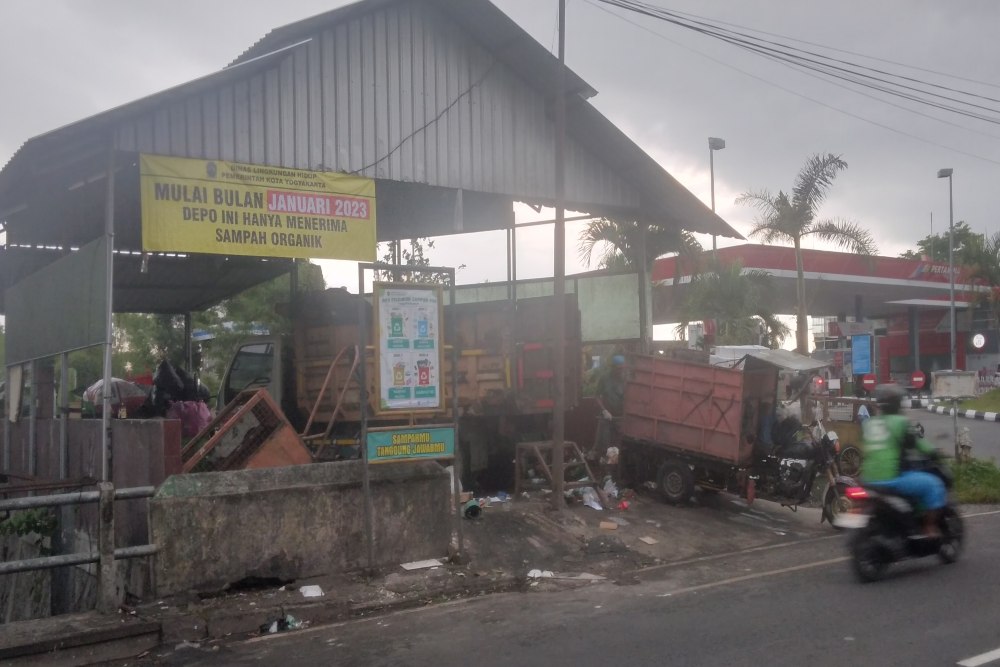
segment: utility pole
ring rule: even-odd
[[[566,122],[565,95],[565,18],[566,0],[559,0],[559,39],[558,50],[559,68],[555,104],[556,133],[555,138],[555,204],[556,212],[554,228],[554,291],[558,312],[555,319],[554,372],[553,391],[554,395],[552,447],[553,507],[559,511],[565,507],[564,486],[565,384],[566,380],[565,345],[566,316],[565,297],[565,129]]]

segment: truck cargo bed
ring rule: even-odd
[[[624,438],[736,466],[747,465],[752,457],[752,445],[743,434],[755,432],[757,400],[747,400],[753,404],[747,412],[750,423],[744,423],[745,383],[748,379],[742,371],[674,360],[658,356],[632,356],[625,392],[621,430]]]

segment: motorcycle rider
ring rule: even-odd
[[[936,458],[938,454],[934,447],[917,433],[906,416],[900,414],[902,399],[906,393],[898,384],[878,385],[875,391],[876,402],[879,408],[879,414],[864,421],[863,426],[863,440],[864,454],[860,474],[863,483],[877,489],[881,487],[912,498],[918,502],[918,509],[924,512],[924,534],[928,537],[941,537],[938,523],[941,511],[947,499],[944,483],[933,473],[911,469],[910,462],[916,459]]]

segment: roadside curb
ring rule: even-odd
[[[1000,413],[994,412],[986,412],[971,410],[958,410],[956,414],[960,417],[985,421],[1000,422]],[[931,405],[926,407],[927,411],[944,415],[953,415],[953,409],[948,407]]]

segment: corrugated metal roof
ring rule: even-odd
[[[223,70],[49,132],[25,143],[0,173],[0,213],[9,244],[80,246],[103,233],[103,176],[112,139],[121,156],[116,201],[116,247],[139,249],[138,189],[130,162],[137,152],[358,173],[376,178],[380,202],[380,238],[424,236],[502,228],[510,224],[512,200],[551,205],[554,199],[554,130],[550,104],[560,65],[554,57],[487,0],[368,0],[275,30]],[[642,218],[700,232],[739,236],[584,99],[594,91],[570,71],[568,117],[567,208],[603,215]],[[191,290],[177,282],[178,298],[170,304],[199,304],[217,289]],[[206,267],[202,278],[228,285],[223,276]],[[144,291],[150,299],[170,286],[162,283]],[[127,309],[142,309],[138,289]],[[392,211],[407,227],[391,225]],[[149,307],[160,312],[162,300]],[[138,285],[150,279],[135,275]]]
[[[799,371],[807,371],[816,370],[827,367],[829,363],[805,356],[792,351],[780,349],[770,349],[768,350],[755,350],[748,352],[746,356],[786,370]]]
[[[385,7],[422,3],[433,5],[457,21],[481,43],[518,74],[537,88],[551,90],[557,88],[558,74],[558,60],[503,12],[487,0],[362,0],[352,4],[325,12],[272,30],[238,57],[232,64],[237,64],[273,50],[281,45],[302,39],[326,28]],[[566,73],[566,85],[568,93],[587,97],[595,95],[597,91],[568,67]]]

